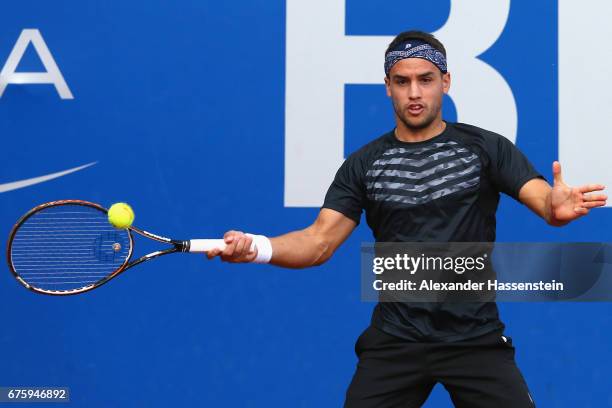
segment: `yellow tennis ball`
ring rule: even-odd
[[[120,229],[124,229],[130,227],[134,220],[135,215],[131,207],[126,203],[114,203],[108,211],[108,219],[111,224],[116,228]]]

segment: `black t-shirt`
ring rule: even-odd
[[[501,191],[517,200],[520,188],[528,181],[541,176],[523,154],[507,139],[499,135],[471,125],[449,122],[441,134],[422,142],[403,142],[397,139],[392,131],[369,143],[348,157],[338,171],[326,195],[323,207],[339,211],[359,224],[362,210],[377,242],[491,242],[495,240],[496,224],[495,216]],[[381,302],[375,308],[371,323],[381,330],[411,341],[456,341],[473,337],[504,327],[499,318],[496,303],[397,303]]]

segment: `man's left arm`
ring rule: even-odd
[[[524,184],[519,191],[519,200],[548,223],[553,226],[562,226],[589,213],[592,208],[605,206],[608,197],[600,192],[606,188],[600,184],[589,184],[577,187],[571,187],[563,182],[560,162],[554,161],[553,166],[554,183],[552,187],[544,180],[537,178],[532,179]]]

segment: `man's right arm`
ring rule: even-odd
[[[340,245],[345,241],[356,226],[356,222],[337,211],[323,207],[314,223],[307,228],[270,239],[272,247],[272,256],[270,263],[274,265],[289,268],[302,268],[320,265],[329,259]],[[217,249],[208,252],[209,259],[219,255],[223,261],[238,263],[252,262],[258,253],[249,250],[253,239],[240,231],[228,231],[224,236],[227,247],[222,251]]]

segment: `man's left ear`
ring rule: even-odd
[[[387,97],[391,97],[390,85],[390,81],[388,76],[385,76],[384,81]]]
[[[446,72],[448,73],[443,74],[442,81],[443,79],[443,90],[446,95],[449,92],[451,83],[451,76],[450,72]]]

